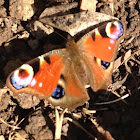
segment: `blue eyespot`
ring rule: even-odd
[[[30,65],[26,64],[23,64],[20,68],[14,71],[10,78],[10,81],[13,87],[18,90],[22,88],[24,88],[28,86],[31,82],[33,78],[34,72],[33,73],[33,69]]]
[[[58,85],[53,92],[52,95],[53,98],[58,99],[63,97],[65,93],[64,89],[59,85]]]
[[[120,33],[119,37],[123,35],[124,31],[123,26],[120,22],[119,25],[118,25],[120,29]]]
[[[103,69],[107,69],[109,67],[110,63],[105,61],[101,61],[101,65]]]
[[[109,22],[106,26],[106,30],[107,36],[111,38],[116,40],[117,39],[121,37],[122,35],[123,37],[124,31],[123,26],[121,22],[117,21],[116,21],[112,23]]]
[[[21,85],[17,83],[16,77],[15,77],[12,75],[10,79],[11,83],[13,86],[14,87],[18,90],[22,88],[24,88],[28,86],[28,84],[24,83],[26,84]]]

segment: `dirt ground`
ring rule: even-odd
[[[0,140],[46,140],[53,139],[54,135],[54,125],[55,121],[54,108],[45,100],[41,101],[35,96],[24,94],[14,95],[5,85],[6,79],[8,75],[22,64],[50,50],[49,46],[51,46],[51,50],[61,46],[57,45],[63,40],[56,41],[58,36],[56,36],[55,45],[50,43],[55,39],[51,35],[47,35],[48,32],[53,32],[53,29],[49,28],[44,35],[40,30],[40,33],[36,33],[36,27],[34,24],[28,25],[35,22],[46,7],[68,4],[74,2],[71,0],[18,0],[0,0],[0,89]],[[109,86],[108,91],[102,91],[98,93],[93,93],[93,96],[89,102],[89,110],[96,110],[96,113],[87,115],[82,112],[82,107],[75,109],[72,114],[69,112],[65,114],[65,118],[67,117],[72,118],[84,127],[84,128],[96,138],[92,138],[82,130],[74,124],[66,119],[63,120],[62,135],[62,140],[89,140],[93,139],[104,140],[140,140],[140,2],[137,0],[113,0],[113,8],[110,0],[102,0],[97,2],[96,7],[96,11],[117,17],[120,20],[126,25],[126,34],[124,40],[120,45],[118,55],[115,61],[115,67],[112,75],[113,83]],[[118,94],[123,97],[128,96],[124,101],[117,101],[118,97],[113,94]],[[88,89],[90,94],[92,89]],[[73,11],[78,10],[75,7]],[[47,37],[47,41],[43,38]],[[80,117],[74,117],[76,115]]]

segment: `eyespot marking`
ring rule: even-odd
[[[123,30],[123,24],[122,26],[121,22],[117,21],[112,22],[114,23],[109,22],[106,26],[106,28],[105,28],[107,36],[113,39],[117,39],[122,36],[124,31]]]
[[[100,66],[104,69],[106,69],[110,66],[110,62],[107,62],[95,57],[94,56],[94,61]]]
[[[16,87],[17,91],[19,89],[27,87],[30,83],[32,79],[34,74],[33,69],[30,65],[26,64],[22,65],[18,70],[16,70],[10,78],[11,83],[15,89]]]
[[[62,98],[65,94],[65,92],[63,88],[59,85],[54,89],[54,90],[52,94],[52,97],[56,99],[58,99]]]
[[[101,65],[103,69],[107,69],[109,67],[110,63],[105,61],[102,61],[101,59]]]

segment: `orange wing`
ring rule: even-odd
[[[89,98],[85,88],[84,87],[77,77],[77,76],[74,72],[74,71],[69,64],[68,61],[71,61],[66,54],[64,49],[62,50],[56,50],[43,55],[31,61],[26,64],[24,64],[19,68],[10,74],[8,78],[7,79],[7,86],[15,93],[21,93],[23,92],[35,95],[39,97],[41,99],[47,99],[53,104],[51,105],[56,105],[60,106],[67,107],[70,109],[72,109],[79,106],[79,105],[83,105],[85,101],[87,101]]]
[[[89,78],[90,84],[93,90],[96,91],[100,89],[106,89],[109,84],[111,81],[112,77],[111,77],[113,69],[113,62],[117,54],[118,48],[120,42],[124,36],[124,28],[121,22],[115,20],[110,22],[104,23],[102,25],[95,29],[90,32],[81,38],[78,42],[83,52],[84,56],[85,64],[86,62],[88,69],[89,67]]]
[[[82,47],[83,51],[89,55],[93,56],[107,62],[109,62],[113,61],[117,54],[118,48],[120,42],[124,36],[124,28],[121,22],[115,20],[115,21],[105,23],[101,26],[100,26],[94,30],[90,31],[89,33],[82,37],[82,38],[78,43],[82,45]]]

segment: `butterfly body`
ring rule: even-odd
[[[100,27],[93,30],[84,36],[76,43],[71,36],[68,40],[65,49],[54,50],[36,58],[26,64],[24,64],[19,68],[10,74],[7,80],[7,85],[13,92],[18,93],[24,92],[38,96],[41,99],[47,99],[52,104],[56,106],[62,106],[67,108],[72,109],[84,104],[89,98],[88,94],[85,88],[85,85],[90,85],[93,91],[97,91],[101,89],[106,89],[111,81],[111,76],[113,69],[113,61],[116,56],[117,49],[120,42],[124,34],[123,25],[118,21],[110,21],[112,22],[105,23]]]

